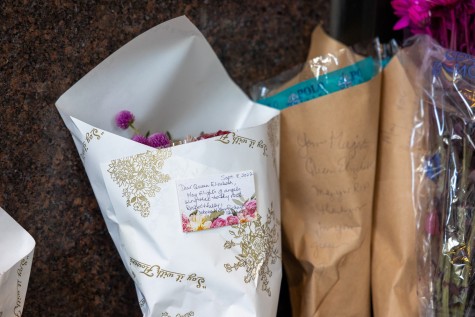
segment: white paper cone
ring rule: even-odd
[[[72,134],[112,238],[128,271],[134,280],[144,316],[235,316],[276,316],[281,277],[280,199],[278,181],[279,125],[278,111],[255,104],[232,82],[205,39],[186,18],[180,17],[155,27],[135,39],[112,55],[83,78],[57,101],[58,110]],[[257,202],[257,210],[250,222],[193,232],[183,232],[182,215],[185,198],[178,195],[198,195],[207,200],[199,190],[180,190],[182,182],[190,182],[224,192],[234,192],[235,197],[227,197],[228,205],[214,196],[207,201],[225,214],[220,217],[235,216],[242,220],[251,200]],[[232,131],[225,135],[159,150],[132,141],[114,126],[113,119],[116,113],[125,109],[133,111],[142,131],[168,131],[177,138],[220,130]],[[234,182],[227,184],[214,181],[226,177],[232,177]]]
[[[0,317],[18,317],[22,315],[31,269],[35,242],[31,235],[17,223],[0,207]]]

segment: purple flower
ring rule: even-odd
[[[439,220],[438,215],[435,211],[431,211],[427,216],[426,220],[425,221],[425,230],[427,234],[432,235],[438,235],[439,233]]]
[[[149,145],[148,142],[147,138],[139,134],[137,134],[133,136],[132,139],[134,141],[145,145]]]
[[[165,133],[159,132],[161,133],[155,133],[149,136],[148,139],[148,145],[155,148],[163,148],[167,147],[171,145],[171,142],[166,133]]]
[[[118,113],[115,118],[115,122],[118,127],[125,130],[126,129],[134,123],[135,118],[134,116],[130,111],[124,110]]]

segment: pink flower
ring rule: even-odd
[[[221,218],[219,218],[219,217],[215,219],[211,224],[210,228],[215,228],[222,227],[227,225],[227,221],[225,219]]]
[[[115,118],[115,122],[118,127],[125,130],[126,129],[134,123],[135,118],[134,116],[130,111],[124,110],[118,113]]]
[[[245,210],[243,211],[245,212],[239,212],[238,211],[237,216],[239,220],[239,223],[243,223],[250,222],[256,219],[254,217],[247,214]]]
[[[148,141],[146,137],[139,134],[137,134],[132,137],[133,142],[134,141],[142,144],[148,145]]]
[[[239,218],[239,217],[233,215],[229,215],[231,216],[228,216],[226,220],[228,225],[236,225],[240,223]]]
[[[166,133],[161,132],[159,133],[155,133],[149,136],[147,140],[148,141],[148,145],[155,148],[163,148],[167,147],[171,145],[171,142]]]
[[[255,199],[253,199],[245,202],[243,208],[244,206],[244,216],[249,216],[253,218],[255,217],[255,213],[257,209],[257,204]]]
[[[190,222],[187,216],[183,214],[182,215],[182,228],[183,232],[191,232],[192,230],[191,225],[190,227]]]

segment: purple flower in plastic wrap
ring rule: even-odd
[[[125,130],[126,129],[130,127],[133,123],[135,119],[134,115],[129,111],[127,110],[123,110],[118,113],[115,118],[115,122],[118,127]]]
[[[163,148],[167,147],[171,145],[171,142],[169,138],[166,133],[159,132],[161,133],[155,133],[149,136],[148,139],[148,145],[155,148]]]
[[[427,234],[432,235],[438,235],[439,233],[439,218],[437,212],[433,211],[431,211],[427,216],[426,220],[425,221],[425,230]]]
[[[133,142],[134,141],[145,145],[148,145],[148,141],[146,137],[139,134],[137,134],[132,137]]]

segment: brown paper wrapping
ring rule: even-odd
[[[319,65],[327,64],[328,67],[336,67],[335,63],[328,61],[329,54],[338,60],[338,68],[342,68],[360,61],[363,57],[353,52],[349,51],[348,47],[327,35],[322,26],[318,26],[312,31],[311,43],[307,57],[307,62],[302,65],[303,66],[299,73],[276,89],[274,89],[272,94],[275,94],[306,80],[316,76],[313,68],[315,64],[321,64]],[[322,57],[327,60],[325,64],[320,60],[313,60],[317,57]]]
[[[281,181],[283,246],[284,250],[283,261],[288,280],[293,316],[315,317],[326,316],[371,316],[370,289],[370,252],[373,192],[376,163],[380,94],[380,75],[369,82],[285,109],[281,114]]]
[[[399,59],[395,56],[383,71],[382,83],[380,132],[374,206],[374,220],[373,224],[371,281],[374,317],[383,317],[402,316],[407,317],[418,316],[416,251],[415,253],[416,237],[415,216],[412,203],[412,184],[410,143],[415,112],[417,105],[417,99],[413,88]]]
[[[340,42],[327,35],[322,26],[317,26],[313,31],[311,37],[311,42],[308,55],[307,60],[320,56],[324,56],[330,53],[336,55],[341,50],[346,50],[349,48]]]

